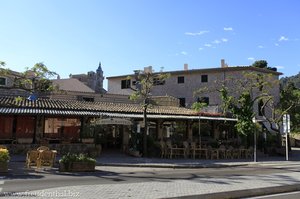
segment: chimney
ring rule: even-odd
[[[221,68],[225,68],[229,66],[225,63],[225,59],[221,59]]]
[[[184,70],[187,71],[188,69],[188,64],[185,63],[184,66]]]
[[[144,73],[152,73],[153,72],[152,67],[153,66],[147,66],[149,67],[144,67]]]

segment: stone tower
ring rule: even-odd
[[[103,83],[104,79],[103,72],[101,65],[101,62],[99,62],[99,65],[97,71],[96,69],[95,84],[95,89],[94,89],[96,93],[104,93],[105,91],[103,87]]]

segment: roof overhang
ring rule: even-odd
[[[26,115],[64,115],[81,116],[102,117],[100,116],[115,117],[124,118],[143,119],[143,114],[135,113],[121,113],[109,112],[91,111],[87,111],[65,110],[47,109],[23,108],[19,108],[1,107],[0,110],[0,114],[9,115],[7,114]],[[152,119],[170,119],[191,120],[211,120],[232,121],[237,121],[237,119],[233,118],[220,117],[196,116],[181,115],[159,114],[147,114],[147,118]]]

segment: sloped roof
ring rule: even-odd
[[[73,78],[68,78],[70,79],[60,79],[50,80],[52,81],[54,85],[58,85],[60,90],[68,91],[79,92],[91,93],[95,93],[95,91],[88,87],[88,86],[81,82],[77,79]]]
[[[163,71],[163,73],[168,73],[172,75],[192,74],[199,73],[221,72],[244,71],[249,70],[264,73],[278,75],[278,76],[283,74],[280,72],[275,71],[263,68],[259,68],[250,66],[231,66],[229,67],[225,67],[221,68],[221,67],[212,68],[194,69],[186,70],[168,71]],[[114,76],[106,77],[106,79],[120,78],[124,78],[130,76],[134,76],[134,74],[128,74],[126,75]],[[156,72],[153,74],[159,74],[162,72]]]
[[[35,101],[31,101],[27,99],[25,99],[18,101],[12,97],[2,97],[0,100],[0,108],[16,108],[25,110],[26,109],[41,109],[45,110],[68,111],[85,111],[106,112],[139,113],[143,113],[143,107],[139,104],[112,103],[108,102],[89,102],[83,101],[63,100],[43,99],[39,99]],[[180,107],[164,106],[152,106],[148,108],[147,113],[152,114],[160,114],[183,115],[189,115],[196,114],[194,110],[189,109]]]
[[[13,97],[0,97],[0,114],[28,114],[59,115],[78,115],[95,116],[106,115],[114,117],[117,116],[141,118],[143,117],[143,109],[142,105],[138,104],[110,103],[111,102],[89,102],[81,101],[63,100],[43,99],[39,99],[35,101],[31,101],[27,99],[17,100]],[[198,113],[191,109],[181,107],[167,106],[151,106],[147,109],[147,113],[149,116],[149,118],[167,118],[190,119],[194,119],[198,118]],[[217,114],[201,113],[201,116],[219,117],[223,116],[221,114]]]

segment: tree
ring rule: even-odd
[[[198,112],[199,115],[198,128],[199,144],[201,148],[202,143],[201,142],[201,120],[200,122],[201,116],[201,112],[200,112],[202,108],[207,106],[207,104],[203,102],[199,101],[200,102],[196,102],[192,104],[192,109],[193,109]]]
[[[222,101],[221,107],[225,115],[231,115],[238,119],[235,126],[238,133],[246,136],[252,133],[258,127],[253,123],[253,119],[256,115],[255,106],[259,101],[268,99],[273,96],[270,92],[270,88],[278,83],[278,81],[274,80],[271,74],[269,75],[262,75],[258,73],[252,72],[248,73],[243,73],[243,78],[238,78],[230,77],[225,80],[217,82],[216,83],[217,86],[211,90],[205,88],[198,91],[203,93],[212,92],[218,92]]]
[[[151,101],[151,92],[153,87],[158,84],[162,84],[169,76],[169,74],[161,73],[154,73],[150,70],[151,71],[147,71],[143,72],[138,70],[135,72],[136,88],[131,88],[135,91],[131,94],[130,99],[133,100],[140,100],[142,101],[143,111],[144,127],[143,136],[143,157],[147,157],[148,153],[147,152],[147,137],[149,129],[148,128],[147,111],[149,107],[149,106],[154,103]]]
[[[262,68],[270,70],[277,71],[277,68],[275,67],[268,67],[268,62],[265,60],[259,60],[255,61],[252,65],[252,67]]]
[[[268,64],[266,60],[259,60],[255,61],[252,65],[253,67],[262,68],[267,68],[268,66]]]
[[[45,92],[49,92],[54,90],[57,89],[52,83],[50,79],[48,79],[54,76],[58,74],[57,73],[49,70],[43,63],[38,63],[33,66],[33,67],[25,69],[25,72],[20,73],[14,72],[8,69],[0,68],[1,70],[1,74],[9,77],[13,79],[13,84],[11,88],[9,89],[21,89],[29,92],[32,94],[37,94]],[[5,62],[0,62],[1,67],[5,66]]]

